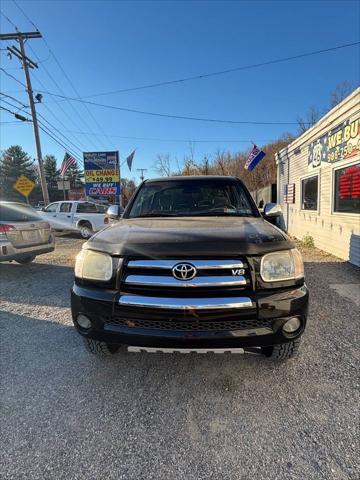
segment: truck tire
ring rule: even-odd
[[[90,223],[88,222],[84,222],[79,225],[79,229],[81,237],[85,239],[89,239],[94,233],[94,232]]]
[[[84,342],[85,347],[87,351],[95,355],[102,357],[109,356],[114,354],[119,350],[120,346],[121,345],[118,345],[110,344],[89,338],[82,337]]]
[[[268,350],[264,352],[267,357],[277,360],[285,360],[297,356],[301,342],[300,338],[287,343],[281,344],[277,344],[270,348],[273,350]]]
[[[16,259],[15,261],[18,263],[24,265],[29,264],[37,257],[34,255],[32,256],[27,256],[20,258]]]

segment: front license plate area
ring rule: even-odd
[[[217,348],[212,349],[198,348],[200,349],[192,348],[172,348],[150,347],[145,347],[129,346],[127,351],[134,353],[146,352],[149,353],[178,353],[182,354],[195,353],[203,354],[208,353],[227,354],[225,353],[238,354],[243,354],[245,353],[243,348],[223,348],[225,349]]]

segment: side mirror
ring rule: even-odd
[[[268,217],[268,218],[280,216],[282,212],[281,207],[279,204],[271,203],[266,203],[264,209],[264,217]]]
[[[106,214],[110,219],[114,220],[118,220],[122,216],[124,209],[119,205],[112,205],[107,209]]]

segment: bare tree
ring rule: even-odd
[[[171,174],[171,157],[169,153],[165,154],[158,154],[153,167],[157,172],[160,176],[170,176]]]
[[[184,160],[184,167],[182,173],[182,175],[189,176],[193,175],[197,175],[201,174],[197,165],[192,159],[186,157]]]
[[[194,164],[195,162],[195,147],[196,145],[194,141],[190,141],[189,144],[189,157],[188,157]]]
[[[343,100],[352,92],[353,88],[351,84],[347,81],[342,81],[344,82],[339,83],[335,88],[330,94],[330,108],[332,108],[339,104],[342,100]]]
[[[304,118],[299,116],[297,119],[299,129],[299,133],[301,134],[308,130],[311,127],[320,119],[320,114],[318,110],[313,106],[311,107],[310,107],[306,115],[306,116],[305,120]]]

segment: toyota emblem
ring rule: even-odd
[[[172,271],[174,278],[184,281],[193,279],[196,276],[197,272],[196,268],[191,264],[189,263],[178,263],[173,267]]]

